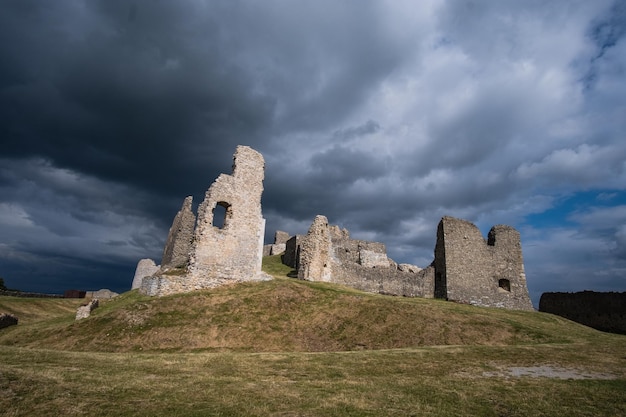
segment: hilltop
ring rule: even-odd
[[[189,293],[160,297],[141,296],[135,289],[105,303],[87,319],[74,322],[74,304],[61,300],[47,301],[57,309],[63,306],[54,317],[43,317],[33,326],[21,325],[0,334],[0,344],[67,350],[111,352],[140,351],[222,351],[271,352],[281,351],[304,352],[372,350],[448,345],[510,345],[569,342],[594,335],[592,330],[558,317],[539,313],[477,307],[430,299],[395,297],[367,293],[332,284],[296,280],[288,277],[291,269],[280,263],[279,255],[264,258],[264,271],[276,277],[272,281],[244,283]]]

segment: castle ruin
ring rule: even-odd
[[[457,302],[481,306],[526,310],[533,309],[527,289],[519,234],[514,228],[502,225],[493,226],[486,241],[476,226],[467,221],[446,216],[439,222],[433,262],[427,268],[421,269],[413,265],[397,263],[387,257],[385,246],[381,243],[350,239],[348,231],[329,225],[325,216],[316,216],[306,236],[295,236],[287,242],[283,262],[297,270],[299,279],[337,283],[365,291],[390,295],[444,299]]]
[[[264,169],[264,160],[261,154],[247,146],[238,146],[234,155],[232,175],[221,174],[206,192],[204,201],[198,207],[197,221],[192,211],[192,197],[186,198],[181,209],[176,216],[170,229],[160,268],[156,273],[142,279],[140,292],[147,295],[160,296],[214,287],[230,283],[270,279],[261,270],[265,224],[261,209],[261,197],[263,189]]]
[[[272,279],[261,271],[263,255],[283,253],[282,262],[295,268],[299,279],[337,283],[368,292],[409,297],[439,298],[474,305],[525,310],[533,310],[527,290],[519,233],[511,227],[502,225],[494,226],[485,240],[476,226],[468,221],[443,216],[438,226],[433,262],[424,269],[408,264],[398,264],[388,257],[383,243],[352,239],[347,230],[329,224],[325,216],[317,216],[305,236],[290,237],[286,232],[276,231],[273,245],[263,245],[265,222],[261,212],[264,172],[264,160],[261,154],[247,146],[238,146],[234,155],[232,175],[221,174],[210,187],[198,209],[197,219],[192,210],[192,196],[185,199],[170,228],[160,268],[147,258],[138,264],[133,285],[146,295],[159,296],[215,287],[231,283]]]
[[[527,288],[519,232],[510,226],[498,225],[492,227],[488,234],[488,240],[484,239],[479,229],[468,221],[446,216],[439,222],[433,263],[435,270],[434,297],[475,305],[524,310],[533,310]]]

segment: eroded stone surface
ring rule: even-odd
[[[513,227],[502,225],[493,226],[486,241],[476,226],[467,221],[446,216],[439,223],[434,261],[425,270],[410,264],[397,264],[386,256],[385,244],[351,239],[347,230],[329,225],[326,217],[317,215],[306,236],[291,238],[287,243],[287,249],[283,257],[283,262],[297,269],[299,279],[339,283],[366,291],[385,294],[431,298],[435,297],[475,305],[525,310],[533,310],[527,290],[519,234]]]
[[[238,146],[234,155],[232,175],[221,174],[206,192],[204,201],[200,204],[192,242],[188,254],[188,264],[174,268],[162,265],[160,270],[152,276],[143,278],[141,293],[158,296],[220,286],[231,283],[272,279],[261,271],[265,225],[261,209],[261,197],[263,190],[264,168],[264,160],[261,154],[247,146]],[[191,203],[186,199],[181,212],[186,212]]]
[[[510,226],[502,225],[493,226],[486,241],[477,227],[468,221],[447,216],[442,218],[438,226],[434,263],[435,271],[435,284],[434,293],[435,297],[474,305],[512,309],[527,310],[533,309],[528,292],[525,276],[519,232]]]
[[[161,264],[162,268],[179,268],[186,267],[189,261],[190,252],[192,248],[196,218],[192,210],[192,196],[186,197],[180,210],[176,215],[171,226],[163,253]]]
[[[432,267],[425,270],[405,265],[401,268],[392,260],[387,257],[385,247],[383,243],[351,239],[348,231],[328,224],[327,217],[319,215],[315,218],[306,236],[288,241],[283,261],[291,266],[297,266],[298,278],[306,280],[331,282],[350,286],[365,291],[384,294],[406,296],[428,296],[427,289],[432,287],[433,273]]]
[[[86,297],[101,300],[106,300],[114,298],[118,296],[120,294],[107,289],[99,289],[101,290],[94,291],[90,291],[86,292]]]
[[[152,259],[146,259],[142,259],[138,262],[132,284],[131,289],[135,289],[140,288],[143,278],[155,274],[159,269],[159,268]]]

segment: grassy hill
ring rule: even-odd
[[[507,345],[571,342],[597,334],[590,329],[558,317],[530,312],[521,312],[456,304],[438,300],[395,297],[365,293],[336,285],[295,280],[285,276],[289,269],[280,264],[278,257],[266,258],[266,269],[277,277],[274,281],[241,284],[204,291],[158,298],[145,297],[133,290],[103,304],[87,319],[75,322],[72,314],[59,309],[60,303],[51,304],[60,317],[35,327],[19,326],[0,334],[0,343],[39,348],[107,352],[142,351],[213,351],[220,350],[257,352],[290,351],[305,352],[390,349],[439,345]]]
[[[85,301],[78,299],[48,298],[28,298],[0,296],[0,313],[7,313],[12,314],[18,317],[20,325],[29,325],[38,322],[57,319],[61,317],[68,317],[76,314],[76,309]]]
[[[297,416],[428,415],[523,416],[564,415],[626,415],[626,336],[606,334],[553,315],[476,307],[435,300],[403,298],[370,294],[330,284],[305,282],[287,278],[289,271],[275,256],[264,259],[264,270],[277,278],[273,281],[241,284],[207,291],[156,298],[143,297],[134,290],[104,303],[87,320],[73,321],[78,300],[0,300],[0,313],[7,310],[30,317],[14,327],[0,330],[0,409],[7,415],[169,415],[192,416],[219,415]]]

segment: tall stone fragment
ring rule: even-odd
[[[319,214],[315,218],[306,235],[302,241],[300,249],[300,256],[298,274],[298,279],[313,281],[323,281],[327,282],[331,281],[332,275],[332,269],[331,260],[332,248],[330,231],[327,218]]]
[[[192,196],[187,196],[184,201],[180,211],[176,215],[171,226],[163,253],[162,257],[161,266],[163,269],[170,268],[181,268],[187,266],[193,241],[196,218],[192,210]]]
[[[204,201],[200,204],[192,238],[188,239],[188,228],[191,223],[191,198],[187,198],[180,212],[180,221],[175,220],[170,233],[173,248],[181,242],[185,245],[189,242],[189,251],[171,249],[172,256],[170,261],[168,248],[164,252],[164,260],[160,270],[152,276],[143,278],[140,291],[144,294],[159,296],[221,286],[230,283],[272,279],[261,271],[265,222],[261,210],[261,197],[263,190],[264,168],[265,163],[261,154],[247,146],[238,146],[235,152],[232,175],[221,174],[206,192]]]
[[[238,146],[235,152],[232,175],[221,174],[206,192],[205,199],[198,209],[198,219],[195,234],[195,244],[191,253],[189,273],[192,280],[211,282],[212,287],[228,282],[247,281],[257,279],[261,274],[265,220],[262,216],[261,205],[265,163],[261,154],[248,146]],[[220,206],[221,208],[220,218],[216,218]]]
[[[155,274],[159,269],[159,268],[152,259],[146,259],[142,259],[138,262],[135,273],[132,283],[131,289],[135,289],[140,288],[143,278]]]
[[[533,310],[526,283],[519,232],[510,226],[498,225],[492,228],[486,241],[475,225],[467,221],[446,216],[442,218],[438,226],[434,265],[435,269],[435,284],[434,293],[435,297],[476,305],[524,310]]]

